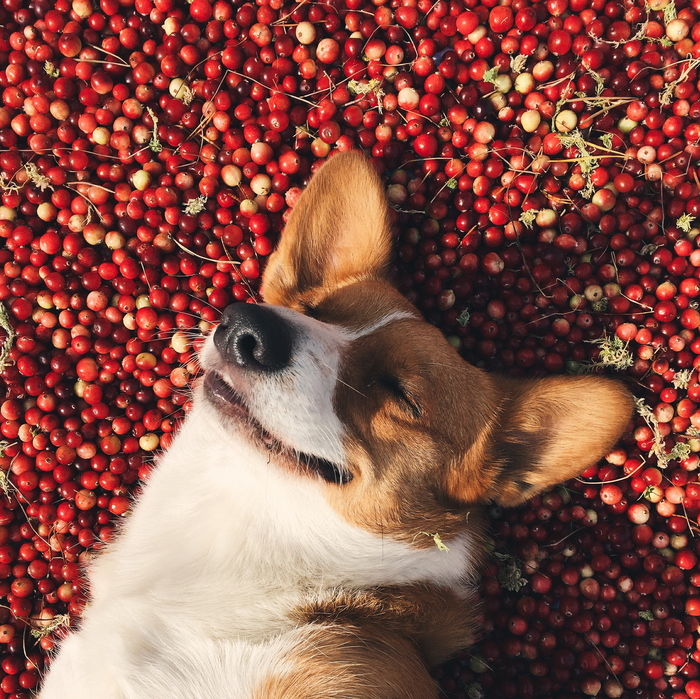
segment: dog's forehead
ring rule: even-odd
[[[418,310],[387,281],[365,280],[338,288],[308,301],[311,317],[304,316],[301,325],[309,327],[309,337],[332,337],[334,346],[345,359],[339,369],[343,375],[382,365],[387,372],[395,365],[396,370],[420,371],[427,380],[429,376],[441,383],[448,378],[447,366],[462,374],[465,368],[470,368],[454,350],[436,327],[427,323]],[[297,315],[294,310],[285,309],[291,315]]]

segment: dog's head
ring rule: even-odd
[[[631,398],[620,383],[597,377],[552,377],[528,382],[490,375],[464,361],[453,348],[387,280],[391,241],[388,211],[379,177],[360,154],[346,153],[335,156],[320,168],[294,207],[276,252],[272,255],[263,278],[263,304],[237,304],[227,308],[216,331],[208,339],[202,354],[205,396],[232,429],[269,454],[274,466],[314,482],[334,509],[347,520],[363,528],[422,545],[433,545],[415,532],[439,532],[447,539],[464,526],[464,510],[491,501],[507,506],[519,504],[549,486],[576,475],[610,449],[631,416]]]

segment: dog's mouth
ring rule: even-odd
[[[260,444],[271,450],[281,445],[252,415],[239,394],[218,374],[214,372],[208,372],[204,379],[204,392],[209,401],[221,412],[227,416],[247,426]]]
[[[315,455],[304,453],[284,443],[267,430],[252,414],[243,397],[225,381],[220,374],[212,371],[206,373],[203,383],[205,397],[221,413],[245,428],[246,434],[251,441],[271,454],[295,471],[319,476],[326,481],[342,485],[352,480],[352,475],[336,463]]]

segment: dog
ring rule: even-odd
[[[89,571],[90,601],[77,630],[68,634],[52,661],[39,696],[44,699],[428,699],[440,694],[428,670],[474,642],[478,632],[477,585],[484,557],[485,503],[515,506],[556,483],[575,476],[610,450],[631,416],[631,397],[621,383],[595,376],[517,379],[491,375],[467,363],[389,282],[392,241],[388,208],[379,175],[360,153],[335,154],[315,173],[297,202],[262,278],[262,303],[229,305],[199,354],[204,377],[195,389],[194,406],[168,450],[164,453],[115,541],[95,559]]]

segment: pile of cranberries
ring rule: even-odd
[[[0,699],[27,699],[39,682],[47,654],[86,601],[80,566],[107,541],[189,406],[187,387],[197,374],[196,344],[228,304],[255,298],[262,269],[288,214],[314,169],[334,151],[362,149],[385,178],[397,230],[396,274],[401,289],[471,362],[507,374],[597,371],[626,377],[639,399],[635,419],[616,450],[577,479],[512,511],[491,510],[494,556],[482,587],[486,635],[476,648],[436,672],[443,689],[453,699],[601,696],[611,699],[700,699],[700,470],[700,216],[700,0],[256,0],[1,0],[0,22]]]

